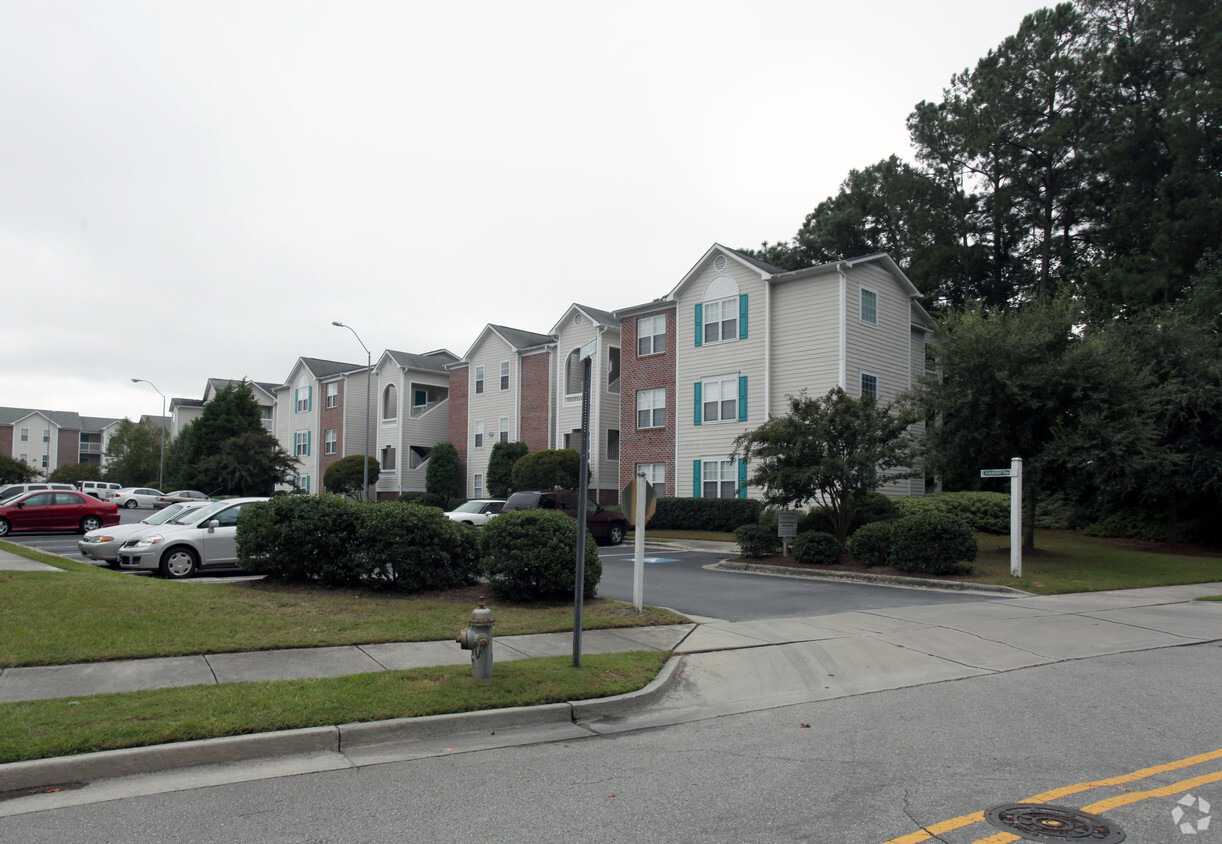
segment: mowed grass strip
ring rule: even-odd
[[[1011,586],[1038,594],[1050,594],[1150,587],[1222,581],[1222,555],[1165,553],[1161,546],[1135,541],[1093,537],[1066,531],[1036,530],[1036,554],[1023,553],[1022,578],[1010,576],[1010,537],[977,533],[979,548],[975,575],[958,578],[967,581]]]
[[[255,733],[600,698],[635,691],[650,683],[670,654],[654,651],[583,655],[581,668],[573,668],[571,657],[538,658],[496,663],[493,679],[473,680],[469,665],[371,673],[334,678],[237,683],[214,686],[196,686],[0,704],[0,763]]]
[[[299,586],[260,581],[228,583],[174,582],[117,572],[0,542],[0,548],[63,569],[65,573],[0,571],[0,668],[154,657],[391,642],[452,640],[467,624],[474,605],[474,592],[459,599],[425,599],[380,592]],[[521,605],[500,603],[489,593],[497,636],[572,630],[573,602]],[[669,611],[648,607],[638,615],[630,605],[595,598],[584,603],[583,630],[682,623],[687,619]]]

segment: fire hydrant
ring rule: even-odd
[[[461,631],[456,640],[464,649],[472,651],[473,677],[477,679],[490,679],[493,675],[493,637],[492,630],[494,622],[491,610],[486,607],[484,596],[479,596],[477,608],[472,611],[468,628]]]

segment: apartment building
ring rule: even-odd
[[[449,431],[450,374],[446,367],[456,362],[459,357],[446,349],[420,354],[385,350],[374,367],[377,400],[376,421],[372,425],[370,453],[379,461],[380,473],[375,489],[378,498],[396,500],[402,493],[424,491],[428,459],[434,445],[447,439]],[[364,431],[348,430],[334,426],[324,431],[325,447],[330,454],[351,455],[364,453]]]

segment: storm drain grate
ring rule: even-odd
[[[1098,844],[1116,844],[1125,840],[1125,833],[1112,822],[1102,817],[1067,807],[1045,804],[1020,803],[997,806],[985,811],[986,820],[995,827],[1017,835],[1026,840],[1049,841],[1092,842]]]

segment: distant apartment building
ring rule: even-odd
[[[41,473],[48,474],[65,465],[82,464],[104,467],[105,450],[111,436],[121,420],[108,417],[83,416],[77,413],[26,408],[0,407],[0,452],[25,463]]]
[[[364,365],[303,357],[298,357],[283,385],[276,387],[275,437],[298,462],[297,472],[291,479],[292,487],[311,493],[323,492],[323,475],[330,464],[350,453],[363,454],[361,435],[356,435],[357,450],[342,451],[339,442],[353,442],[354,432],[366,430],[367,391],[371,388],[370,370]]]
[[[370,454],[379,461],[380,473],[375,489],[379,499],[396,499],[405,492],[421,492],[425,490],[427,465],[433,446],[447,439],[449,428],[450,377],[447,366],[458,360],[458,356],[444,349],[421,354],[390,350],[384,351],[374,368],[377,396],[375,418],[371,432]],[[329,454],[360,455],[365,452],[364,431],[348,429],[346,441],[344,428],[335,423],[323,430]]]

